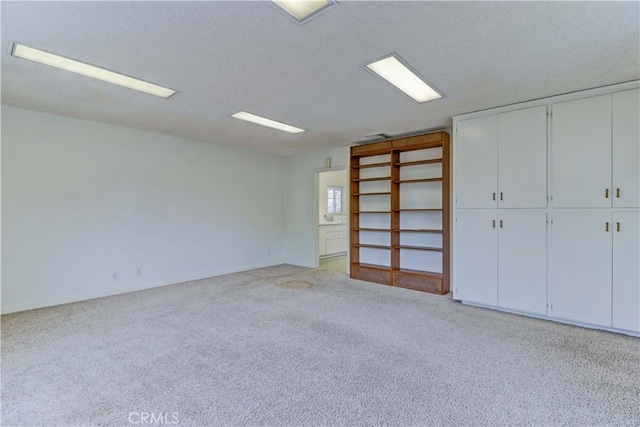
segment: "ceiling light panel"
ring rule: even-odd
[[[274,0],[272,1],[300,23],[306,22],[308,20],[313,16],[322,10],[335,4],[335,1],[313,0]]]
[[[64,70],[135,90],[167,99],[177,93],[177,91],[161,86],[105,69],[68,58],[23,45],[18,43],[14,43],[12,51],[13,56]]]
[[[441,98],[443,95],[436,90],[414,72],[409,67],[397,54],[392,54],[388,56],[365,65],[366,68],[385,80],[416,101],[421,103]]]
[[[305,132],[305,129],[303,129],[280,122],[266,118],[250,113],[243,111],[239,111],[230,117],[250,122],[264,126],[269,127],[286,132],[291,133],[298,133]]]

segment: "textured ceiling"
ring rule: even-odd
[[[345,145],[364,140],[365,136],[382,132],[392,135],[449,127],[452,115],[640,78],[639,2],[345,2],[300,26],[269,2],[2,2],[2,104],[174,135],[214,143],[287,155]],[[94,64],[179,90],[178,95],[168,101],[9,56],[14,41]],[[360,65],[395,51],[447,96],[443,99],[419,105],[363,69]],[[310,130],[296,136],[233,119],[228,116],[241,109]]]

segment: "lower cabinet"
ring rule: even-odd
[[[455,271],[455,297],[464,301],[493,306],[497,305],[498,297],[497,256],[498,244],[496,226],[496,210],[490,209],[465,209],[457,211],[456,224],[457,229],[456,240],[456,261],[453,267]]]
[[[552,316],[557,318],[611,327],[612,305],[612,258],[611,213],[606,210],[581,210],[579,211],[554,211],[551,236],[550,268]]]
[[[545,210],[529,211],[500,210],[499,214],[498,237],[498,281],[499,285],[498,300],[498,306],[507,309],[543,315],[547,313],[547,215]]]
[[[612,217],[613,235],[613,310],[612,327],[619,329],[640,332],[640,212],[614,212]]]
[[[561,319],[626,330],[640,332],[640,217],[639,212],[599,210],[554,211],[551,236],[550,267],[552,316]]]
[[[546,212],[542,210],[504,210],[482,209],[457,210],[456,258],[455,269],[456,298],[468,302],[537,314],[546,314],[547,296],[546,265],[547,242],[546,237]]]
[[[454,298],[466,302],[586,324],[640,333],[640,213],[636,210],[587,209],[555,210],[551,213],[551,225],[547,227],[547,214],[545,210],[497,209],[457,209],[456,217]],[[547,273],[549,282],[547,295]]]
[[[347,247],[346,224],[334,224],[330,225],[320,225],[319,228],[318,240],[319,250],[319,256],[328,256],[346,252]]]

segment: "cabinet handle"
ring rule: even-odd
[[[609,190],[608,187],[605,191],[605,198],[609,198]]]
[[[616,231],[619,232],[620,232],[620,222],[617,222],[616,225]]]
[[[503,220],[500,220],[499,223],[500,228],[503,228]]]
[[[496,198],[496,194],[497,193],[493,192],[493,199],[495,202]]]
[[[494,219],[492,222],[492,227],[495,228],[496,228],[496,222]]]
[[[616,188],[616,198],[620,198],[620,188]]]
[[[500,199],[502,202],[503,198],[503,192],[500,192]]]
[[[609,222],[606,222],[605,231],[608,232],[609,230]]]

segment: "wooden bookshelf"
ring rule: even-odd
[[[351,201],[350,224],[350,269],[352,278],[383,284],[439,294],[449,293],[449,254],[450,248],[449,225],[450,221],[449,204],[449,135],[445,132],[435,132],[351,147],[350,188]]]

